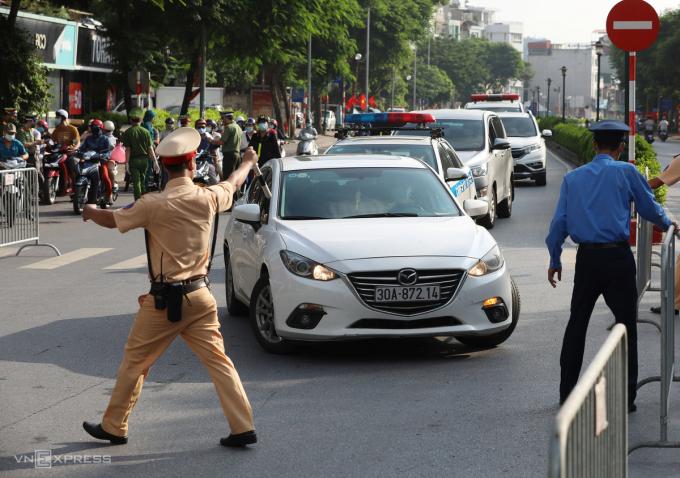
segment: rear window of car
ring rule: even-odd
[[[484,149],[486,137],[484,119],[439,119],[429,126],[436,128],[442,128],[446,140],[453,146],[456,151],[480,151]],[[419,134],[417,132],[406,130],[397,130],[394,134],[401,135],[408,135]],[[415,125],[406,125],[407,128],[411,128]]]
[[[414,144],[412,145],[406,144],[344,144],[340,143],[335,145],[328,150],[327,154],[382,154],[408,157],[421,160],[438,172],[437,162],[434,154],[433,147],[429,144]]]

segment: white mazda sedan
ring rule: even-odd
[[[251,325],[258,342],[269,352],[281,353],[290,350],[291,342],[381,337],[454,336],[463,343],[482,347],[498,345],[512,334],[519,316],[519,293],[509,273],[498,245],[490,234],[470,218],[486,214],[488,203],[468,198],[461,205],[438,175],[418,159],[370,154],[358,162],[355,156],[337,156],[333,158],[295,157],[272,160],[262,168],[262,180],[253,182],[244,197],[236,203],[226,226],[224,246],[226,296],[229,315],[249,314]],[[272,193],[269,199],[263,181]]]

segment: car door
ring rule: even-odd
[[[464,164],[460,159],[451,145],[446,141],[442,140],[442,145],[447,154],[447,155],[450,160],[452,165],[451,167],[462,169],[467,172],[467,178],[460,186],[462,191],[459,197],[461,200],[470,199],[475,199],[477,195],[473,176],[469,167],[464,165]]]
[[[242,242],[243,266],[241,269],[241,279],[240,284],[243,289],[243,293],[249,297],[259,277],[264,255],[266,244],[266,233],[270,225],[270,212],[271,200],[267,198],[259,181],[255,181],[249,192],[247,200],[247,204],[259,204],[261,213],[259,226],[255,227],[247,224],[243,224],[242,235]],[[271,192],[272,176],[272,171],[270,167],[263,167],[262,174]]]
[[[498,200],[499,202],[509,196],[512,192],[511,182],[512,180],[513,162],[511,152],[508,148],[507,150],[497,150],[495,155],[494,162],[496,163],[498,177],[497,182]],[[495,138],[503,139],[507,139],[505,129],[500,118],[494,115],[491,119],[491,124],[494,131]]]

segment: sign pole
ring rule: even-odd
[[[635,51],[631,51],[628,56],[629,58],[628,68],[629,72],[629,106],[628,115],[630,132],[629,133],[628,156],[628,162],[635,164],[636,159],[635,154],[636,117],[636,100],[635,102],[636,92],[635,88],[636,82],[636,61],[637,59]]]

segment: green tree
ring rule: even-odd
[[[446,73],[436,66],[428,66],[424,63],[418,65],[416,90],[417,98],[423,99],[426,106],[432,107],[441,106],[448,106],[452,100],[455,90],[453,83]]]

